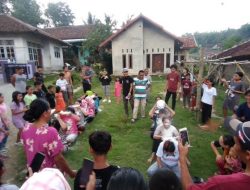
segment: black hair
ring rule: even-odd
[[[170,153],[174,153],[175,149],[175,146],[173,142],[168,140],[164,142],[163,150],[166,152]]]
[[[65,65],[63,66],[63,70],[69,66]]]
[[[99,155],[103,155],[107,154],[111,147],[111,144],[112,140],[111,136],[108,132],[104,131],[95,131],[89,135],[89,143],[90,147],[94,150],[95,154]]]
[[[26,86],[26,91],[30,89],[29,88],[33,87],[29,85]]]
[[[20,103],[17,99],[17,97],[20,93],[22,96],[22,93],[18,91],[14,91],[12,94],[12,102],[15,102],[18,107],[19,107],[20,104],[18,103]],[[23,100],[22,101],[23,103]]]
[[[46,88],[50,89],[54,87],[53,85],[50,85]]]
[[[37,99],[33,101],[31,102],[33,103],[31,103],[28,111],[26,111],[23,117],[24,120],[29,122],[33,122],[39,119],[43,113],[49,110],[50,108],[49,103],[45,100],[41,99]]]
[[[3,96],[2,92],[1,94],[0,92],[0,97]]]
[[[60,73],[59,75],[60,77],[64,77],[64,73]]]
[[[35,83],[34,81],[34,86],[42,85],[42,82],[38,81],[36,81]]]
[[[171,70],[173,67],[176,71],[177,70],[177,66],[174,64],[170,66]]]
[[[157,100],[157,98],[162,99],[162,97],[160,96],[158,96],[154,99]]]
[[[233,147],[235,143],[233,136],[229,135],[223,135],[223,141],[224,145],[231,147]]]
[[[214,79],[210,77],[211,78],[206,79],[208,80],[212,83],[211,86],[214,87],[215,83]]]
[[[18,67],[17,65],[16,70],[21,70],[23,68],[19,66]]]
[[[42,68],[42,66],[37,66],[37,70],[38,69]]]
[[[70,106],[66,108],[66,111],[68,111],[74,114],[75,114],[75,109],[72,107]]]
[[[149,181],[149,189],[152,190],[182,190],[182,185],[179,179],[175,174],[175,173],[169,170],[164,168],[165,169],[160,169],[155,172],[152,176]]]
[[[164,120],[167,120],[165,119],[169,120],[169,117],[165,116],[162,117],[162,122],[164,122]]]
[[[138,74],[143,73],[144,73],[144,70],[139,70]]]
[[[107,186],[107,190],[148,190],[148,188],[143,176],[138,170],[131,168],[121,168],[117,170],[112,174],[112,175]]]
[[[243,78],[244,75],[243,72],[238,71],[240,72],[235,72],[235,74],[236,74],[241,78]]]
[[[60,86],[56,86],[56,93],[59,93],[61,90]]]
[[[188,68],[186,67],[184,68],[187,72],[188,74],[190,72]]]
[[[245,95],[246,97],[249,93],[250,96],[250,88],[246,90]]]

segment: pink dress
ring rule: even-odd
[[[78,130],[77,125],[78,121],[71,115],[62,115],[60,116],[62,120],[66,123],[67,127],[67,131],[66,133],[67,135],[72,134],[78,134]]]
[[[46,167],[51,168],[55,166],[55,164],[54,157],[61,153],[63,150],[63,145],[61,140],[56,129],[47,125],[44,126],[39,128],[35,127],[32,123],[28,123],[24,128],[22,133],[21,136],[21,141],[23,142],[27,160],[27,164],[30,165],[36,153],[39,152],[45,154],[45,158],[41,167],[41,169],[46,168]]]
[[[122,84],[121,85],[119,81],[116,81],[115,84],[115,97],[120,97],[121,96]]]
[[[17,115],[12,115],[12,121],[16,128],[19,128],[17,129],[23,128],[25,124],[25,120],[23,119],[24,111],[23,113],[15,114]],[[22,102],[19,103],[19,107],[15,102],[12,102],[10,106],[10,109],[14,111],[14,112],[18,112],[23,110],[25,108],[25,104]]]

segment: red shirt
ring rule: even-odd
[[[168,84],[168,88],[167,90],[171,92],[176,92],[178,87],[178,84],[180,80],[180,77],[178,73],[176,72],[172,72],[168,74],[167,77]]]
[[[242,173],[235,173],[237,174],[225,175],[220,175],[209,178],[207,182],[199,184],[194,184],[190,186],[189,186],[187,190],[249,190],[250,186],[250,176],[248,176]]]
[[[192,82],[190,80],[184,79],[182,82],[182,86],[184,95],[189,95],[191,92],[192,86]]]

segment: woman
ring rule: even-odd
[[[71,178],[75,177],[76,173],[70,169],[62,154],[63,149],[63,145],[59,136],[55,128],[47,126],[51,116],[51,110],[48,103],[44,100],[40,99],[36,99],[31,103],[30,108],[26,113],[25,111],[24,119],[29,122],[24,128],[21,136],[25,151],[28,165],[30,165],[36,153],[39,152],[43,153],[45,156],[45,158],[41,168],[52,168],[56,166],[58,168],[63,172],[67,173]]]

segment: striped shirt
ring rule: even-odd
[[[137,98],[146,98],[147,94],[146,92],[147,86],[151,83],[149,83],[148,79],[145,78],[141,80],[137,78],[134,78],[134,84],[133,82],[135,92],[134,93],[134,97]]]

